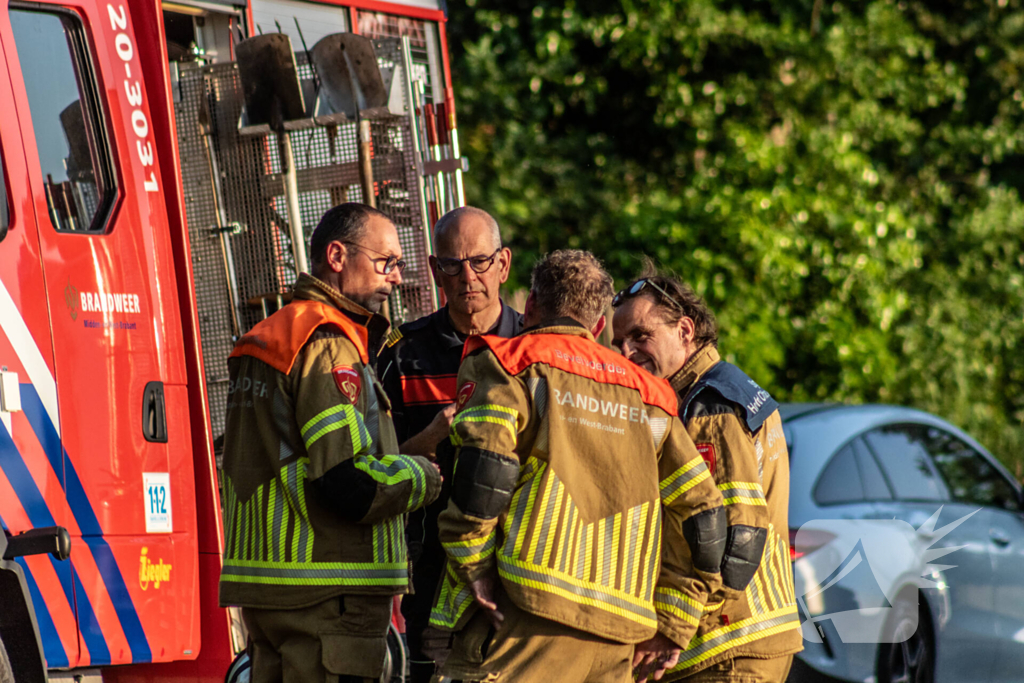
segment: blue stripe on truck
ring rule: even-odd
[[[43,446],[51,463],[63,463],[62,469],[57,469],[57,473],[64,472],[63,483],[67,500],[84,540],[90,549],[123,629],[132,654],[132,662],[152,662],[152,655],[148,640],[122,575],[108,543],[102,537],[103,531],[74,466],[63,447],[59,437],[33,385],[21,383],[22,408],[40,442]],[[105,651],[109,662],[109,652],[104,641],[99,651]],[[89,605],[87,610],[96,619]],[[89,643],[90,654],[95,650]],[[83,638],[88,630],[82,628]]]

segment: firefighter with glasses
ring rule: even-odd
[[[612,296],[612,280],[589,252],[570,250],[551,253],[535,267],[525,315],[526,331],[512,339],[481,335],[467,340],[451,437],[457,451],[451,499],[440,519],[440,539],[449,560],[431,619],[436,626],[456,632],[451,653],[440,671],[452,679],[528,683],[628,682],[634,670],[641,680],[670,666],[696,630],[705,601],[720,586],[719,570],[726,534],[722,497],[676,414],[676,398],[668,384],[639,369],[593,339],[605,326],[604,312]]]
[[[794,654],[802,649],[790,560],[788,530],[789,460],[777,402],[738,367],[721,360],[717,347],[717,326],[711,310],[688,286],[658,273],[649,262],[644,275],[614,297],[613,341],[627,359],[658,376],[669,380],[678,397],[680,416],[724,498],[729,520],[728,538],[721,568],[723,587],[706,606],[696,636],[664,679],[712,683],[721,681],[780,682],[786,679]]]
[[[447,304],[435,313],[406,324],[391,333],[377,361],[378,374],[392,404],[401,451],[436,458],[444,476],[442,494],[433,505],[410,515],[407,531],[410,552],[414,565],[413,581],[415,592],[403,598],[402,606],[411,658],[411,680],[415,683],[428,683],[435,671],[435,660],[442,659],[450,637],[428,626],[434,595],[445,565],[445,555],[438,539],[437,517],[446,506],[453,465],[453,451],[447,435],[455,408],[456,380],[465,341],[472,335],[489,334],[509,338],[521,332],[522,316],[499,299],[499,288],[508,278],[512,252],[502,246],[498,223],[486,211],[465,206],[450,212],[439,220],[434,229],[434,255],[429,260],[434,279],[445,295]]]
[[[240,338],[231,354],[224,459],[225,554],[220,580],[220,604],[240,607],[248,631],[253,683],[339,680],[349,682],[380,677],[384,666],[393,596],[409,592],[409,564],[404,532],[406,514],[433,502],[440,490],[440,476],[434,465],[423,457],[400,454],[387,400],[370,363],[389,324],[377,312],[400,280],[404,264],[395,226],[383,213],[364,205],[348,203],[327,211],[311,237],[310,251],[313,273],[298,276],[292,301]]]

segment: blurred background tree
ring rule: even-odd
[[[450,4],[449,30],[463,144],[472,164],[466,200],[494,212],[517,256],[511,286],[528,286],[529,269],[540,254],[561,247],[587,247],[603,257],[620,287],[647,253],[689,281],[716,310],[722,330],[720,349],[783,401],[897,402],[934,412],[974,433],[1020,477],[1024,466],[1024,129],[1024,0],[826,2],[822,0],[604,0],[568,1],[462,0]]]

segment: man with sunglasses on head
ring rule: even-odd
[[[445,554],[438,538],[437,517],[446,507],[453,466],[448,430],[455,410],[456,384],[464,343],[470,336],[482,334],[511,337],[521,332],[523,316],[501,301],[498,290],[508,277],[511,260],[511,250],[502,247],[498,224],[487,212],[473,207],[462,207],[445,214],[434,228],[434,254],[429,260],[435,282],[445,293],[446,305],[432,314],[406,324],[391,333],[377,361],[378,372],[390,400],[403,453],[415,453],[436,459],[444,476],[443,492],[434,504],[410,516],[407,532],[414,567],[413,578],[415,593],[404,598],[402,606],[412,658],[412,683],[428,683],[435,670],[435,659],[442,656],[449,637],[428,627],[434,593],[445,566]]]
[[[253,682],[333,680],[346,683],[379,678],[383,670],[394,595],[409,592],[408,552],[403,531],[406,514],[432,502],[440,491],[440,475],[427,458],[401,455],[387,403],[370,363],[389,324],[378,312],[394,286],[400,284],[404,263],[395,226],[383,213],[363,204],[347,203],[328,210],[314,232],[309,245],[313,274],[302,273],[293,287],[293,300],[240,338],[230,357],[223,475],[226,549],[220,580],[220,605],[240,606],[248,632]]]
[[[614,297],[613,342],[629,360],[657,376],[668,379],[678,396],[680,417],[709,468],[726,504],[729,526],[721,572],[723,587],[706,605],[695,637],[662,681],[780,683],[786,679],[794,654],[802,649],[790,561],[788,537],[789,459],[777,403],[739,368],[721,360],[717,347],[717,327],[713,313],[690,287],[670,277],[661,276],[649,261],[643,275]]]

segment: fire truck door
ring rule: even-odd
[[[11,405],[6,395],[0,406],[0,526],[12,533],[54,525],[69,526],[70,516],[64,496],[64,467],[59,448],[54,452],[52,434],[57,420],[57,399],[49,318],[42,296],[44,284],[34,208],[17,114],[7,106],[0,106],[0,371],[14,376],[19,384],[20,406]],[[79,638],[76,617],[71,563],[45,555],[17,559],[27,579],[46,659],[51,667],[75,666],[79,659]],[[0,6],[0,103],[14,101],[5,50],[11,41],[6,6]],[[9,596],[0,595],[2,605]]]
[[[194,658],[199,649],[197,552],[193,477],[183,344],[167,219],[146,90],[127,3],[77,0],[63,6],[10,3],[9,16],[13,45],[5,44],[11,67],[15,106],[20,119],[30,186],[37,218],[44,277],[43,293],[49,309],[60,417],[59,447],[64,458],[67,502],[74,520],[72,557],[82,650],[80,666]]]

